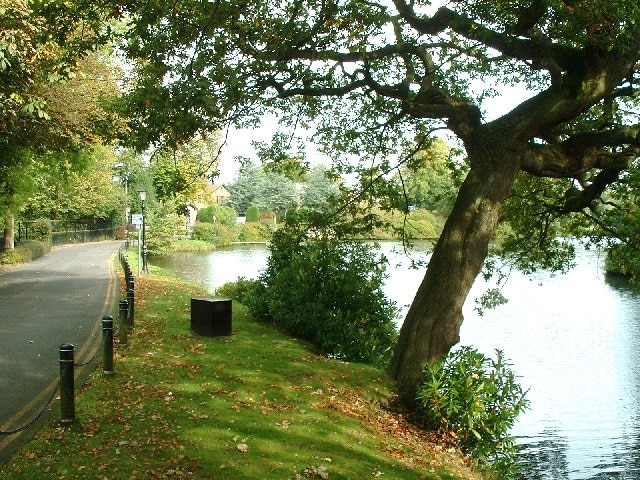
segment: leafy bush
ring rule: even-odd
[[[150,212],[147,217],[147,221],[146,234],[148,251],[150,255],[165,255],[169,253],[173,250],[173,244],[175,239],[175,235],[180,229],[184,229],[185,222],[185,218],[174,213],[170,210],[171,204],[157,204]]]
[[[615,243],[608,246],[606,250],[605,265],[607,272],[614,273],[627,276],[633,280],[635,284],[638,284],[640,275],[640,258],[636,248],[625,243]]]
[[[246,223],[241,225],[238,240],[245,242],[254,242],[265,241],[271,238],[272,234],[272,223]]]
[[[256,205],[252,205],[246,209],[246,222],[249,223],[255,223],[259,222],[260,218],[260,213],[259,209]]]
[[[425,378],[417,393],[418,410],[429,425],[451,436],[462,450],[480,461],[491,463],[506,478],[515,473],[515,457],[516,451],[514,439],[509,434],[517,416],[527,408],[529,403],[521,386],[517,383],[515,375],[503,358],[503,352],[496,349],[496,359],[489,358],[471,347],[462,347],[449,355],[441,361],[426,367],[424,372]]]
[[[231,207],[214,204],[206,207],[199,210],[197,216],[197,221],[208,223],[220,223],[230,226],[236,224],[237,213],[235,209]]]
[[[386,258],[377,255],[372,246],[354,241],[341,241],[331,236],[311,240],[302,235],[300,230],[289,225],[273,233],[271,252],[266,271],[258,278],[261,285],[253,288],[247,305],[254,316],[273,322],[295,336],[312,342],[326,355],[348,361],[381,364],[388,362],[397,338],[397,334],[393,320],[397,312],[395,304],[386,298],[382,290],[383,281],[385,277]]]
[[[236,235],[236,229],[232,227],[218,223],[205,223],[199,222],[194,225],[192,232],[192,239],[197,240],[205,241],[216,246],[228,245],[235,241]]]
[[[34,260],[43,256],[49,252],[51,248],[51,242],[46,242],[34,240],[27,240],[17,244],[13,250],[4,252],[0,256],[0,264],[25,263]]]
[[[273,217],[273,213],[267,209],[261,209],[259,213],[259,221],[264,222],[270,221]]]
[[[29,239],[32,240],[48,243],[52,243],[52,225],[50,220],[46,219],[36,219],[31,225],[29,229]]]
[[[115,239],[118,240],[124,240],[126,237],[127,230],[125,225],[118,225],[116,228]]]
[[[216,291],[216,295],[231,298],[246,305],[250,298],[254,295],[257,288],[259,288],[259,282],[256,280],[250,280],[240,276],[235,282],[228,282],[220,286]]]

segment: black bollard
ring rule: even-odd
[[[128,301],[125,299],[119,302],[119,340],[120,346],[128,346],[128,313],[129,309],[128,305]]]
[[[103,373],[107,375],[113,374],[113,317],[109,316],[105,316],[102,320],[103,334],[103,352],[104,356],[103,365]]]
[[[129,280],[127,287],[127,298],[129,311],[128,320],[128,325],[131,329],[134,325],[134,320],[135,316],[134,312],[135,294],[135,283],[133,280]]]
[[[75,422],[74,378],[74,345],[70,344],[64,344],[59,346],[60,376],[61,424],[66,425]]]

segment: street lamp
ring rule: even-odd
[[[149,273],[148,266],[148,252],[146,238],[146,190],[139,190],[138,192],[142,203],[142,238],[143,246],[143,273],[147,274]]]

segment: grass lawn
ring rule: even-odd
[[[0,469],[0,479],[223,479],[291,479],[304,478],[343,479],[483,479],[457,451],[438,444],[436,438],[416,429],[401,416],[386,407],[392,398],[391,385],[383,371],[370,366],[344,363],[318,356],[307,344],[289,337],[268,325],[254,322],[241,304],[233,303],[233,335],[228,337],[200,337],[190,331],[190,299],[207,295],[196,287],[166,277],[155,268],[136,283],[136,322],[127,347],[115,346],[114,376],[105,376],[99,367],[78,390],[76,398],[77,422],[68,428],[59,427],[55,418]]]

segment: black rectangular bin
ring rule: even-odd
[[[232,334],[232,300],[226,298],[213,297],[209,298],[191,298],[191,330],[202,336],[227,336]]]

